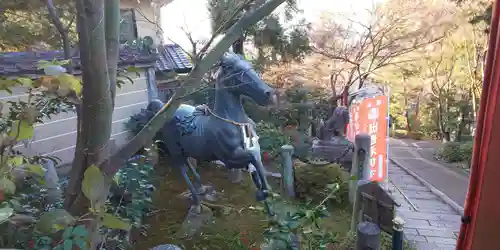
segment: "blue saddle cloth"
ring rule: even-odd
[[[180,114],[174,116],[175,123],[178,130],[182,136],[190,135],[197,129],[196,120],[197,116],[207,115],[209,114],[208,110],[204,105],[200,106],[194,107],[186,105],[186,107],[179,107]]]

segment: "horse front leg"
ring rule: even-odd
[[[266,172],[261,161],[259,160],[260,158],[255,157],[253,152],[246,150],[242,148],[237,148],[232,155],[232,157],[228,158],[225,162],[227,167],[234,166],[243,166],[247,168],[257,189],[256,196],[256,200],[264,202],[267,213],[271,216],[275,215],[274,214],[266,200],[269,195],[269,186],[265,174]]]

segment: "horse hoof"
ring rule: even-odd
[[[213,202],[217,201],[217,193],[214,187],[209,185],[203,185],[200,190],[200,192],[199,192],[202,199],[211,202]]]
[[[203,185],[197,190],[198,196],[199,199],[208,201],[213,202],[217,201],[217,193],[214,187],[213,187],[209,185]],[[180,194],[180,197],[190,199],[192,202],[192,193],[188,190]]]
[[[203,205],[198,206],[192,206],[189,210],[187,215],[184,220],[184,221],[179,230],[176,234],[176,237],[181,239],[193,237],[200,230],[202,226],[209,222],[214,213],[211,210],[211,209]]]

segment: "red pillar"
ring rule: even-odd
[[[500,0],[496,0],[493,11],[485,73],[477,124],[469,185],[465,206],[464,217],[457,245],[457,250],[486,250],[500,249],[500,238],[498,234],[500,230],[500,97],[500,34],[498,30],[500,18]]]

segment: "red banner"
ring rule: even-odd
[[[388,112],[388,96],[378,96],[376,97],[363,99],[359,104],[351,106],[350,111],[350,121],[347,132],[347,137],[350,141],[354,141],[355,136],[360,133],[365,133],[369,134],[371,138],[370,159],[369,165],[370,167],[370,180],[375,181],[383,181],[387,176],[387,160]]]

